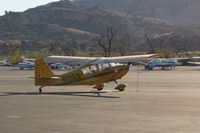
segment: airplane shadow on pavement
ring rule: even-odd
[[[33,95],[37,96],[42,95],[55,95],[70,96],[74,96],[89,97],[104,98],[121,98],[118,96],[105,96],[101,94],[105,93],[107,92],[44,92],[40,94],[41,93],[35,92],[24,92],[26,93],[20,92],[0,92],[0,97],[3,96],[9,96],[24,95]]]

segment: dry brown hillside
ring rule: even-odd
[[[199,25],[200,19],[200,0],[77,0],[75,1],[79,1],[80,4],[85,5],[92,6],[97,5],[106,8],[123,11],[135,13],[137,15],[152,17],[163,19],[181,24],[195,24]]]

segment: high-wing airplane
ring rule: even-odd
[[[64,63],[52,63],[54,64],[50,64],[51,69],[63,69],[70,70],[74,68],[76,66],[71,66]]]
[[[103,90],[104,85],[105,83],[114,81],[117,85],[118,86],[114,88],[119,91],[123,91],[127,85],[123,84],[118,84],[116,80],[122,78],[129,70],[129,69],[131,62],[138,62],[145,59],[149,57],[155,56],[155,54],[151,54],[149,55],[144,55],[124,56],[120,57],[104,58],[96,58],[74,57],[66,56],[68,57],[62,56],[54,56],[50,58],[48,57],[44,59],[39,59],[35,61],[35,86],[40,86],[39,90],[40,94],[42,92],[42,88],[48,86],[57,86],[78,85],[94,85],[93,89],[94,88],[99,91]],[[51,70],[47,62],[68,62],[68,64],[76,64],[82,65],[74,70],[61,75],[55,75]],[[123,63],[124,64],[119,64],[119,63]]]
[[[188,61],[187,63],[194,66],[200,66],[200,62],[192,62]]]
[[[35,64],[34,62],[26,61],[21,62],[23,63],[18,63],[17,66],[21,69],[19,70],[23,70],[25,68],[30,68],[30,69],[34,68]]]
[[[176,66],[178,57],[174,57],[176,58],[153,58],[148,61],[145,65],[145,69],[149,70],[153,70],[154,67],[161,67],[163,71],[166,67],[175,67]]]
[[[0,66],[8,66],[13,65],[7,62],[7,58],[5,58],[1,61],[0,62]]]
[[[17,66],[21,69],[19,70],[23,70],[25,68],[30,68],[30,69],[34,68],[35,64],[35,62],[34,64],[35,59],[32,59],[26,58],[22,56],[21,59],[22,59],[22,63],[18,63]]]

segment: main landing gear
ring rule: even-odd
[[[102,92],[112,92],[113,91],[105,90],[105,91],[102,91],[103,90],[104,84],[98,84],[94,86],[93,88],[99,90],[96,93],[98,94],[99,97],[101,92],[102,93]],[[125,84],[118,84],[118,82],[115,79],[114,81],[117,85],[114,89],[117,90],[121,92],[121,91],[124,91],[126,86]],[[114,91],[113,92],[114,92]],[[116,92],[116,91],[115,92]]]
[[[125,84],[118,84],[118,83],[115,79],[114,82],[118,85],[114,88],[115,90],[124,91],[126,86]]]
[[[98,84],[93,87],[93,88],[98,90],[99,91],[103,90],[104,84]],[[97,92],[98,96],[100,96],[100,92]]]
[[[99,91],[103,90],[104,84],[98,84],[93,87],[93,88],[98,90]]]

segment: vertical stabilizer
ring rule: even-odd
[[[56,76],[54,73],[53,75],[53,73],[48,65],[44,60],[45,59],[37,59],[39,60],[35,60],[35,85],[38,86],[47,86],[52,84],[53,82],[50,80],[49,79]]]
[[[7,58],[5,57],[3,60],[3,62],[7,63],[5,62],[7,62]]]
[[[20,57],[21,61],[24,61],[26,59],[24,58],[26,57],[22,56]]]
[[[45,59],[39,59],[35,61],[35,78],[45,78],[54,77],[55,76],[48,65],[44,60]]]
[[[170,59],[169,62],[176,63],[177,63],[178,57],[178,56],[175,57]]]

